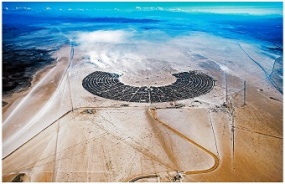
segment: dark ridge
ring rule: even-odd
[[[48,50],[38,49],[17,49],[12,45],[10,45],[3,43],[3,51],[2,53],[3,61],[2,65],[3,69],[2,74],[2,88],[3,96],[19,91],[30,86],[32,81],[33,77],[37,71],[48,65],[53,64],[54,60],[51,56],[52,51]]]
[[[2,102],[2,107],[3,107],[8,104],[7,102],[3,101]]]
[[[37,26],[32,26],[26,25],[22,23],[14,25],[5,23],[7,24],[3,24],[2,29],[3,37],[4,41],[5,39],[9,39],[28,34],[31,34],[33,32],[45,29]]]
[[[11,181],[14,182],[23,182],[24,181],[23,178],[26,174],[22,173],[18,175]]]

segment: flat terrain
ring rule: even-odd
[[[193,43],[186,48],[174,40],[169,44],[173,44],[172,53],[161,52],[171,46],[161,47],[152,52],[152,47],[140,53],[143,57],[147,52],[149,57],[135,63],[134,59],[120,58],[109,63],[105,61],[95,62],[91,59],[86,59],[86,48],[66,46],[56,53],[57,63],[53,68],[48,68],[35,76],[31,89],[3,99],[9,103],[3,110],[3,177],[3,181],[11,181],[16,178],[25,181],[81,181],[85,182],[108,181],[203,181],[282,181],[283,125],[282,119],[283,97],[267,80],[263,72],[240,48],[235,42],[209,36],[207,44],[200,41],[205,35],[198,35],[183,39],[185,43]],[[197,97],[166,102],[144,103],[113,100],[94,95],[83,88],[82,82],[86,76],[96,71],[122,74],[121,81],[125,84],[138,87],[147,86],[168,86],[176,80],[171,74],[191,71],[196,70],[206,74],[215,80],[215,84],[210,92]],[[260,53],[256,47],[247,43],[239,44],[253,57],[258,58],[267,71],[273,62]],[[74,55],[72,60],[69,52],[74,48]],[[227,66],[221,64],[228,58]],[[231,54],[224,50],[235,50]],[[158,56],[156,53],[166,53]],[[107,66],[103,68],[101,62]]]

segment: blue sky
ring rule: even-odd
[[[124,2],[126,3],[118,2],[3,2],[3,8],[8,10],[19,9],[27,8],[31,10],[70,10],[91,10],[98,9],[102,10],[107,9],[114,9],[123,11],[128,10],[138,11],[139,10],[143,11],[160,10],[170,11],[195,12],[220,13],[235,13],[258,14],[276,14],[283,15],[283,2],[182,2],[178,3],[172,2]]]

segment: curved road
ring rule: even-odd
[[[182,172],[185,173],[187,175],[195,174],[199,174],[208,173],[214,171],[219,165],[219,160],[217,156],[213,153],[204,147],[194,141],[183,134],[179,132],[162,121],[157,118],[156,113],[156,109],[154,108],[149,108],[149,110],[148,111],[153,120],[154,120],[160,123],[168,129],[173,132],[180,137],[184,139],[188,142],[194,145],[211,156],[214,160],[215,162],[213,166],[207,169],[202,170],[198,170],[188,171]],[[148,178],[159,177],[159,175],[157,174],[153,174],[151,175],[139,176],[129,180],[129,182],[133,182],[137,181],[141,179]]]
[[[217,156],[213,153],[207,149],[200,145],[183,134],[176,130],[157,118],[156,113],[156,109],[154,108],[149,108],[148,111],[151,117],[156,121],[160,123],[168,129],[173,132],[180,137],[184,139],[188,142],[194,145],[208,154],[213,158],[215,162],[213,166],[207,169],[203,170],[186,171],[181,173],[185,173],[186,175],[197,174],[207,173],[216,170],[219,165],[219,160]],[[138,176],[128,181],[130,182],[134,182],[138,180],[146,178],[150,178],[159,177],[159,174],[150,174],[152,175]],[[72,111],[70,110],[64,114],[52,123],[51,124],[51,125],[60,119],[66,116],[67,115]],[[79,107],[72,110],[86,109],[87,108],[92,108],[90,107]],[[44,130],[40,131],[37,135],[39,134],[46,129],[46,127]],[[14,151],[8,155],[6,156],[8,156],[14,152]],[[27,141],[27,142],[32,139],[32,138]],[[4,160],[6,158],[5,156]]]

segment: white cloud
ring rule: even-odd
[[[185,12],[183,11],[186,11],[179,8],[170,8],[169,11],[179,12],[177,11]]]
[[[16,10],[26,10],[28,8],[24,7],[16,7]]]
[[[201,7],[183,8],[169,8],[168,11],[178,12],[197,13],[206,13],[225,14],[239,14],[258,15],[266,15],[277,14],[282,15],[282,10],[278,8],[266,8],[248,7],[225,7],[219,6],[221,7]]]
[[[77,34],[76,38],[76,42],[80,43],[81,44],[87,44],[106,43],[117,44],[126,42],[133,36],[132,32],[122,31],[124,30],[107,31],[103,31],[99,30],[101,31],[88,32],[82,33]]]

